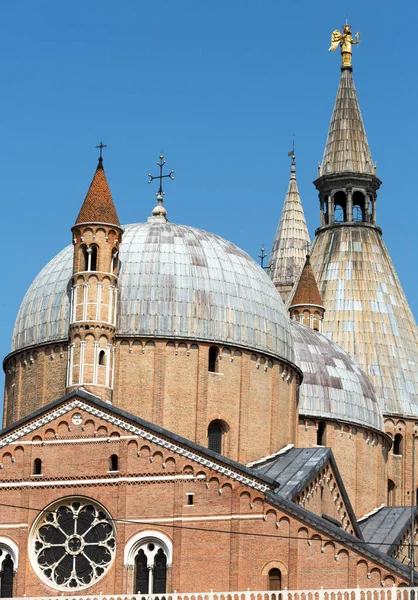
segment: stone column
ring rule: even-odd
[[[321,227],[325,225],[324,210],[324,202],[323,197],[322,199],[320,195],[320,225]]]
[[[347,191],[346,210],[346,218],[347,222],[352,222],[353,220],[353,196],[352,189],[348,189]]]
[[[370,222],[370,196],[367,192],[367,194],[365,194],[365,208],[364,221],[368,223]]]
[[[333,197],[332,195],[328,195],[328,223],[329,225],[334,223],[334,210]]]
[[[371,203],[372,201],[372,217],[371,221],[375,226],[376,222],[376,197],[374,194],[372,197]]]

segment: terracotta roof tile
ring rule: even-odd
[[[300,305],[313,305],[323,307],[323,304],[314,273],[311,265],[309,256],[307,256],[306,261],[299,279],[291,304],[291,306]]]
[[[103,167],[102,161],[99,160],[99,163],[75,224],[86,223],[107,223],[120,226],[119,220],[106,177]]]

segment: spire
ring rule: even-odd
[[[351,172],[375,175],[375,167],[373,163],[353,79],[351,67],[342,67],[341,77],[327,138],[322,163],[319,169],[319,176],[347,172]]]
[[[305,261],[306,247],[310,240],[307,226],[296,180],[296,173],[295,156],[292,150],[289,154],[292,158],[290,180],[281,215],[270,256],[268,271],[271,279],[285,301],[295,282],[298,278]]]
[[[323,302],[318,287],[317,283],[310,261],[310,256],[309,252],[306,256],[306,260],[298,282],[290,305],[290,309],[298,305],[309,305],[323,308]]]
[[[86,196],[76,221],[75,226],[84,223],[105,223],[115,225],[120,227],[120,223],[108,184],[103,166],[102,149],[105,146],[101,144],[100,155],[97,168]]]

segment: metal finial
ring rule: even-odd
[[[306,257],[307,261],[309,261],[311,252],[311,246],[310,242],[307,242],[306,245]]]
[[[293,134],[293,137],[292,150],[288,152],[288,156],[292,158],[292,164],[294,164],[295,160],[295,134]]]
[[[99,161],[102,161],[103,159],[102,154],[102,150],[108,146],[101,141],[99,145],[95,146],[97,147],[95,148],[100,150]]]
[[[266,252],[265,254],[265,249],[263,245],[260,250],[261,250],[261,254],[258,255],[258,256],[260,259],[260,264],[261,268],[265,269],[267,267],[264,267],[264,260],[267,256]]]
[[[163,191],[162,182],[163,178],[168,178],[174,181],[174,170],[171,170],[170,173],[163,175],[163,168],[166,163],[163,154],[160,153],[159,160],[156,164],[159,168],[160,171],[159,175],[153,176],[150,174],[148,174],[149,179],[148,183],[150,184],[154,179],[159,179],[160,181],[159,189],[155,196],[164,196],[165,192]]]

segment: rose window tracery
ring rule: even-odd
[[[42,513],[35,526],[32,538],[33,559],[36,570],[42,579],[49,585],[63,589],[80,589],[90,586],[103,576],[111,565],[115,552],[115,528],[109,515],[97,503],[85,499],[81,500],[72,499],[67,502],[63,501]]]

